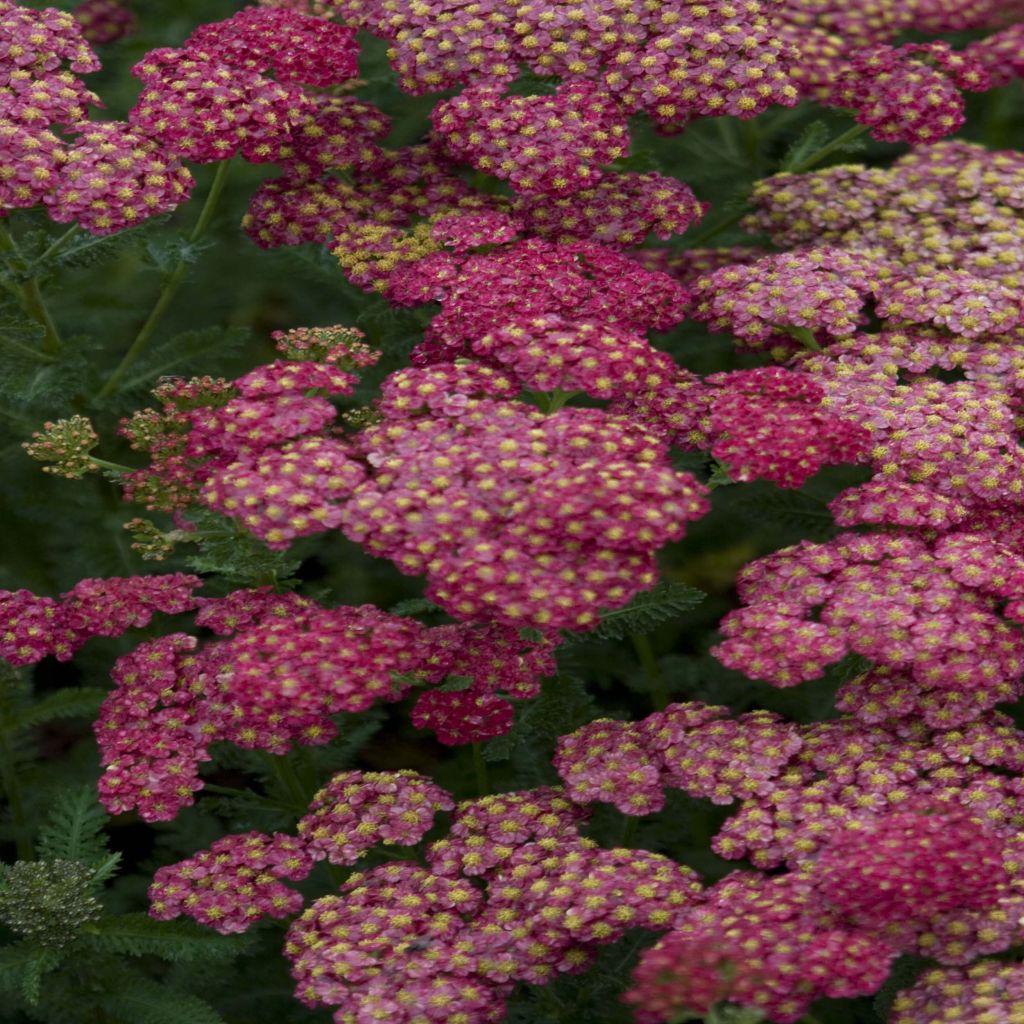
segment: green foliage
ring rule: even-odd
[[[558,737],[572,731],[596,716],[594,702],[584,683],[578,678],[560,676],[554,679],[544,680],[540,697],[522,707],[510,732],[487,743],[484,749],[484,758],[489,761],[503,761],[515,757],[517,774],[521,771],[535,778],[541,777],[550,782],[554,774],[550,764],[550,754]]]
[[[85,785],[59,794],[46,821],[40,830],[37,842],[37,852],[42,859],[59,859],[75,861],[95,867],[103,863],[109,855],[107,840],[103,830],[109,817],[98,802],[94,785]]]
[[[789,172],[800,165],[814,153],[823,147],[829,141],[829,128],[822,120],[815,120],[805,126],[799,135],[788,148],[785,155],[779,164],[778,171],[783,172]]]
[[[190,536],[198,545],[200,551],[187,557],[186,563],[191,572],[217,575],[232,585],[249,586],[277,585],[291,578],[301,563],[290,551],[272,551],[256,537],[240,528],[235,521],[211,511],[197,508],[189,511],[188,516],[198,530]]]
[[[664,622],[697,607],[706,597],[705,593],[687,585],[662,581],[651,590],[640,593],[624,607],[602,614],[600,625],[589,633],[571,638],[572,643],[592,638],[608,640],[620,640],[632,634],[642,634],[651,632]]]
[[[153,982],[140,974],[135,974],[127,983],[118,985],[117,989],[106,993],[99,1003],[103,1011],[112,1016],[114,1020],[132,1024],[225,1024],[223,1017],[208,1003],[182,989]]]
[[[82,931],[81,942],[84,948],[94,952],[134,956],[153,955],[170,962],[181,962],[212,959],[225,960],[239,956],[252,946],[252,941],[246,936],[226,936],[188,921],[157,921],[142,913],[130,913],[106,918],[85,926]]]
[[[252,332],[247,327],[228,327],[213,326],[178,333],[151,347],[135,365],[121,387],[121,394],[149,392],[162,375],[214,375],[222,369],[226,370],[235,363],[244,346],[251,341]]]
[[[768,487],[762,484],[756,488],[746,489],[733,500],[732,508],[746,519],[758,524],[766,523],[791,529],[808,539],[818,541],[826,540],[836,532],[833,518],[826,504],[803,491]]]
[[[13,730],[27,729],[60,719],[81,717],[91,719],[95,717],[107,691],[94,687],[69,688],[58,690],[20,708],[12,713],[0,726]]]

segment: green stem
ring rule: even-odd
[[[699,248],[718,235],[741,221],[751,210],[748,206],[744,206],[722,221],[698,235],[687,244],[689,249]]]
[[[559,410],[580,393],[578,390],[568,391],[560,389],[556,389],[551,392],[539,393],[538,397],[542,403],[545,414],[549,415]]]
[[[474,767],[478,792],[481,797],[490,795],[491,791],[489,778],[486,763],[483,756],[483,750],[479,741],[472,743],[472,750]]]
[[[79,224],[74,223],[45,250],[39,257],[32,261],[33,265],[36,265],[44,263],[62,249],[67,242],[79,231]]]
[[[868,131],[868,126],[857,124],[828,143],[791,169],[790,173],[799,174],[810,170],[832,153]],[[688,249],[700,248],[716,236],[737,224],[753,210],[749,205],[745,205],[724,219],[695,237],[688,242]]]
[[[812,331],[806,327],[790,325],[783,325],[782,329],[806,348],[811,351],[820,352],[822,348],[815,338]]]
[[[125,355],[96,396],[98,400],[104,399],[117,389],[125,374],[141,355],[174,299],[184,280],[189,263],[181,258],[166,280],[154,306]],[[230,166],[230,159],[219,163],[217,170],[198,220],[188,238],[189,243],[195,243],[204,236],[211,222],[219,199],[225,187]]]
[[[285,789],[294,802],[293,807],[300,815],[307,811],[310,800],[310,795],[302,784],[293,766],[286,755],[279,756],[267,753],[263,753],[263,759],[270,768],[275,777]]]
[[[89,461],[99,468],[105,468],[120,473],[128,473],[133,471],[131,467],[90,456]]]
[[[859,137],[869,130],[869,125],[856,124],[849,129],[831,141],[791,169],[791,173],[798,174],[803,173],[814,167],[833,152]]]
[[[52,356],[61,351],[62,343],[59,331],[44,300],[37,280],[34,277],[16,284],[12,289],[18,296],[25,312],[44,328],[43,350]],[[0,219],[0,249],[9,252],[24,264],[16,242],[6,225]]]
[[[665,681],[648,636],[644,634],[631,633],[630,637],[650,688],[652,702],[656,711],[663,710],[670,702],[669,696]]]
[[[0,777],[10,810],[18,860],[33,860],[35,856],[34,847],[29,834],[23,799],[19,782],[9,747],[5,741],[0,741]]]
[[[639,822],[639,818],[631,815],[626,817],[626,821],[624,827],[620,845],[625,848],[630,848],[636,834]]]

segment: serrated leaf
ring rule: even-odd
[[[253,586],[286,580],[294,574],[301,562],[284,551],[272,551],[255,536],[244,531],[228,518],[206,510],[192,509],[187,516],[197,525],[197,532],[191,536],[199,545],[199,553],[187,558],[186,563],[189,569],[194,572],[220,575],[231,581]]]
[[[37,846],[39,857],[46,860],[61,859],[76,861],[95,867],[108,858],[107,841],[103,831],[108,819],[107,813],[98,802],[94,786],[86,785],[63,791],[58,795],[45,823],[40,830]]]
[[[155,983],[134,973],[114,992],[108,993],[102,1000],[103,1009],[116,1020],[131,1021],[131,1024],[225,1024],[223,1018],[205,1001],[180,989]]]
[[[800,532],[803,537],[812,540],[826,540],[834,534],[835,526],[833,516],[825,503],[801,491],[775,488],[770,490],[747,490],[735,498],[733,508],[743,516],[753,521],[766,522],[791,528]]]
[[[599,626],[587,633],[570,637],[570,642],[577,642],[592,638],[607,640],[618,640],[635,633],[648,633],[664,622],[694,608],[702,602],[706,596],[704,592],[684,584],[662,582],[649,591],[641,592],[626,606],[603,614]]]
[[[33,955],[25,961],[20,979],[20,993],[25,1002],[32,1005],[38,1002],[44,976],[51,970],[58,966],[64,957],[58,951],[37,948],[32,951]]]
[[[529,742],[538,745],[549,743],[591,720],[594,715],[594,703],[583,682],[575,677],[560,676],[543,682],[541,695],[523,708],[510,732],[487,743],[484,748],[484,758],[489,761],[507,760],[521,746]]]
[[[10,994],[18,993],[22,979],[32,961],[37,958],[39,952],[38,948],[28,943],[17,943],[0,948],[0,991]]]
[[[779,166],[779,171],[788,172],[800,165],[813,154],[825,146],[829,138],[828,126],[823,121],[814,121],[807,125],[789,148]]]
[[[195,264],[214,243],[207,240],[197,242],[190,240],[187,233],[178,232],[170,234],[162,234],[145,241],[145,254],[150,267],[164,273],[169,273],[175,269],[178,263]]]
[[[56,691],[25,707],[19,709],[3,722],[3,730],[8,731],[28,729],[58,719],[80,717],[94,718],[107,694],[105,690],[93,687],[71,688]]]
[[[156,384],[161,376],[176,373],[186,373],[194,370],[209,373],[211,364],[223,363],[237,354],[251,338],[252,332],[246,327],[225,327],[212,326],[206,328],[184,331],[156,345],[138,362],[131,375],[122,386],[122,391],[148,390]]]
[[[442,613],[443,609],[427,599],[422,597],[403,599],[388,609],[389,613],[398,616],[411,616]]]
[[[244,936],[226,936],[188,921],[158,921],[142,913],[131,913],[104,918],[82,928],[81,941],[93,951],[134,956],[153,955],[172,962],[214,958],[226,959],[241,955],[252,942]]]

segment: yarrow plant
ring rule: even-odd
[[[0,456],[5,484],[0,592],[0,988],[7,1017],[52,1024],[263,1024],[331,1019],[338,1024],[1020,1024],[1024,1010],[1024,455],[1024,156],[1011,148],[1024,128],[1024,6],[1017,0],[522,0],[211,0],[200,13],[180,0],[91,0],[54,7],[0,0]]]

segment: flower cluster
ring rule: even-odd
[[[554,673],[550,639],[526,640],[501,627],[444,626],[428,629],[414,619],[387,614],[371,606],[326,609],[299,595],[239,590],[225,598],[199,598],[185,605],[162,600],[160,610],[181,611],[197,607],[196,624],[217,636],[201,645],[195,637],[176,632],[144,643],[116,661],[112,675],[116,685],[103,704],[95,729],[105,771],[99,783],[101,801],[114,814],[137,808],[145,820],[170,820],[203,788],[198,766],[211,758],[208,749],[217,740],[283,755],[294,745],[324,745],[337,735],[336,714],[365,710],[376,703],[400,701],[415,686],[438,687],[447,682],[470,680],[469,691],[427,690],[418,701],[436,695],[445,723],[427,722],[424,727],[440,728],[443,738],[459,744],[473,740],[474,718],[458,702],[448,708],[443,698],[471,695],[495,701],[510,709],[501,732],[511,726],[511,705],[497,693],[524,700],[538,695],[542,677]],[[37,640],[52,613],[45,599],[34,599],[8,643],[34,662],[49,652]],[[83,583],[68,599],[65,620],[82,629],[83,608],[89,611],[88,628],[110,635],[110,620],[122,612],[116,604],[102,624],[95,624],[97,599],[87,603]],[[418,781],[391,776],[375,798],[385,810],[394,802],[388,794],[400,782],[406,807],[419,804]],[[370,775],[360,785],[359,814],[368,814],[376,778]],[[394,822],[381,832],[385,839],[414,833]],[[323,795],[323,806],[336,808],[338,794],[330,787]],[[426,793],[439,807],[446,806],[443,797],[427,786]],[[149,620],[136,606],[130,625]],[[324,824],[313,814],[306,826],[314,831]],[[112,590],[116,581],[83,581]],[[339,836],[342,823],[329,817]]]
[[[723,1000],[759,1009],[777,1024],[796,1024],[814,1000],[825,997],[844,998],[875,992],[885,980],[896,951],[881,940],[824,918],[820,904],[791,876],[768,877],[756,873],[735,872],[710,889],[707,899],[685,917],[681,923],[642,956],[626,999],[635,1006],[637,1024],[661,1024],[685,1012],[706,1014]]]
[[[865,299],[873,291],[880,268],[871,259],[831,247],[766,256],[746,265],[732,265],[716,270],[696,283],[698,301],[693,315],[716,331],[728,330],[750,348],[769,348],[783,335],[794,328],[809,333],[812,341],[819,333],[827,338],[848,336],[854,332],[861,321]]]
[[[765,368],[713,375],[706,380],[721,389],[711,399],[707,430],[712,439],[711,453],[728,467],[733,480],[768,479],[783,487],[798,488],[824,464],[861,461],[868,452],[870,433],[860,424],[839,418],[820,407],[825,391],[811,376],[777,368]]]
[[[316,794],[310,806],[310,812],[299,821],[297,831],[308,852],[316,859],[327,858],[332,864],[351,865],[370,849],[378,845],[414,846],[431,829],[436,811],[453,809],[454,804],[448,793],[420,774],[410,771],[382,773],[349,771],[335,775],[326,786]]]
[[[606,93],[590,83],[566,83],[550,96],[503,96],[500,89],[486,84],[467,87],[458,97],[435,106],[432,116],[434,126],[450,156],[509,181],[516,192],[569,195],[600,180],[600,167],[628,154],[628,130],[624,114]]]
[[[728,708],[692,703],[674,704],[638,723],[598,720],[559,740],[554,765],[566,783],[568,793],[577,803],[610,802],[626,815],[647,815],[664,807],[664,789],[681,789],[691,796],[722,804],[771,792],[774,778],[779,775],[802,745],[795,729],[770,712],[752,712],[734,719],[728,718]]]
[[[704,489],[690,475],[670,469],[663,444],[628,421],[596,410],[563,409],[547,417],[525,405],[479,396],[480,390],[504,387],[500,377],[483,379],[453,363],[422,370],[400,371],[391,378],[381,406],[388,418],[358,435],[359,448],[374,472],[356,488],[342,511],[342,532],[374,554],[390,558],[404,574],[427,574],[429,597],[461,620],[485,619],[513,626],[586,629],[596,624],[600,608],[617,608],[657,580],[652,553],[667,540],[681,538],[687,522],[705,513]],[[401,391],[401,406],[390,400],[388,388]]]
[[[277,549],[286,547],[296,537],[326,530],[340,522],[339,504],[366,474],[345,442],[325,431],[335,418],[336,408],[324,395],[349,394],[357,379],[349,370],[370,366],[376,357],[362,342],[360,333],[347,328],[300,329],[277,338],[280,350],[294,354],[254,370],[232,382],[203,378],[165,383],[153,391],[163,408],[142,410],[122,423],[121,432],[136,449],[150,453],[151,466],[122,475],[126,498],[145,504],[148,509],[179,510],[198,502],[227,515]]]
[[[150,915],[158,920],[168,920],[183,914],[224,934],[244,931],[255,921],[267,916],[278,918],[295,913],[302,905],[301,893],[283,883],[280,879],[301,880],[309,874],[314,863],[299,841],[282,833],[267,835],[257,832],[226,836],[192,858],[158,869],[149,890]]]
[[[482,891],[465,879],[432,873],[412,863],[394,863],[348,878],[339,895],[319,898],[290,928],[284,949],[298,984],[297,997],[309,1005],[338,1006],[340,1020],[386,1012],[398,1021],[495,1021],[505,1014],[504,1003],[516,979],[543,985],[564,972],[583,969],[599,946],[617,940],[632,926],[663,930],[693,901],[700,889],[694,873],[661,856],[643,851],[599,849],[583,841],[542,845],[523,841]]]
[[[991,85],[982,63],[967,55],[955,53],[946,42],[931,42],[897,47],[880,45],[855,52],[832,82],[827,100],[829,104],[853,109],[858,122],[869,126],[874,139],[891,142],[928,143],[953,133],[964,124],[964,100],[959,90],[984,91]]]
[[[908,280],[934,274],[938,270],[959,270],[1012,287],[1024,281],[1024,220],[1020,215],[1024,200],[1019,183],[1022,155],[1011,151],[991,151],[959,139],[920,146],[883,168],[868,168],[858,164],[841,165],[801,175],[779,174],[755,184],[752,198],[757,210],[744,222],[750,229],[767,232],[775,244],[784,247],[826,245],[868,255],[901,269]]]
[[[820,677],[826,668],[851,652],[908,675],[924,690],[989,693],[994,700],[1005,699],[1007,685],[1014,689],[1024,663],[1024,638],[997,614],[999,602],[1017,596],[1024,579],[1015,556],[1004,554],[1001,565],[988,559],[1001,553],[987,538],[964,532],[949,532],[930,544],[912,533],[846,534],[824,544],[803,543],[747,565],[737,581],[744,607],[724,617],[721,628],[726,639],[713,652],[723,663],[781,687]],[[974,572],[964,561],[975,546],[995,548]]]
[[[0,656],[15,665],[33,664],[50,655],[67,662],[91,637],[118,637],[130,629],[147,626],[156,612],[176,614],[195,608],[198,602],[193,592],[203,584],[199,577],[182,574],[80,580],[73,588],[56,599],[38,596],[26,590],[0,591],[3,627],[0,637]]]
[[[928,970],[908,989],[895,995],[890,1018],[892,1024],[942,1024],[947,1021],[991,1020],[995,1024],[1008,1024],[1024,1010],[1024,968],[1018,963],[1008,963],[992,959],[982,959],[967,968],[950,967]]]
[[[457,260],[445,252],[398,271],[388,286],[393,300],[409,304],[438,299],[442,305],[413,354],[413,362],[439,362],[467,354],[473,341],[490,331],[528,316],[559,315],[574,321],[590,321],[634,331],[667,330],[685,317],[691,294],[662,272],[645,270],[618,250],[590,242],[563,244],[532,238]]]
[[[75,144],[67,148],[63,164],[53,189],[43,197],[53,220],[60,223],[74,222],[93,235],[112,234],[134,226],[151,217],[171,211],[188,199],[194,182],[190,173],[174,159],[163,156],[158,143],[121,122],[84,124]]]
[[[106,45],[128,37],[134,34],[137,28],[138,20],[134,11],[119,0],[84,0],[71,11],[82,29],[83,37],[91,44]]]

